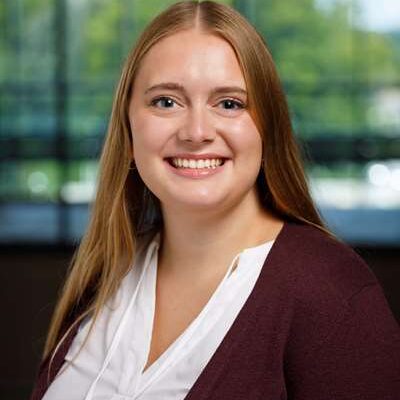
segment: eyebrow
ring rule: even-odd
[[[152,91],[162,89],[179,91],[183,93],[186,93],[184,86],[180,84],[172,82],[164,82],[166,83],[161,83],[153,85],[147,89],[146,88],[145,95]],[[247,91],[241,87],[237,86],[221,86],[213,89],[212,92],[213,94],[236,93],[240,93],[247,96]]]

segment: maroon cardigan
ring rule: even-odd
[[[400,400],[400,334],[398,325],[390,311],[382,291],[375,277],[363,261],[348,246],[331,239],[325,234],[313,227],[287,222],[278,236],[267,258],[254,288],[227,334],[188,394],[186,400],[224,399],[229,400],[259,399],[278,400]],[[43,362],[30,400],[40,400],[63,363],[64,357],[75,335],[76,329],[56,354],[48,383],[48,359]]]

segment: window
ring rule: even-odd
[[[67,244],[76,243],[84,230],[96,183],[97,161],[107,127],[113,94],[124,58],[149,19],[174,1],[96,0],[4,0],[0,5],[1,32],[0,45],[0,237],[0,243],[20,242]],[[253,22],[266,39],[278,67],[288,98],[296,133],[308,156],[307,167],[313,196],[331,228],[345,239],[356,244],[398,244],[400,240],[400,7],[396,0],[380,0],[378,10],[374,0],[238,0],[226,2],[237,8]]]

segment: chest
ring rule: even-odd
[[[222,277],[217,277],[201,284],[197,282],[175,282],[164,279],[162,276],[157,279],[156,288],[156,296],[151,339],[149,353],[144,371],[152,364],[179,338],[202,311],[214,293]]]
[[[255,270],[237,268],[242,274],[224,281],[223,285],[219,286],[221,279],[216,279],[213,284],[205,285],[197,281],[179,282],[179,285],[161,284],[152,279],[144,281],[138,296],[138,307],[134,307],[132,316],[145,316],[144,320],[137,319],[135,324],[127,324],[128,335],[123,335],[130,343],[134,332],[139,340],[141,329],[134,329],[135,325],[144,326],[146,345],[140,345],[135,349],[143,362],[137,372],[142,371],[145,364],[146,375],[138,376],[139,390],[148,390],[152,393],[162,388],[163,399],[169,398],[166,394],[181,388],[183,393],[191,392],[184,399],[204,399],[203,394],[214,387],[211,398],[215,398],[215,385],[224,390],[233,389],[231,377],[235,374],[235,379],[239,384],[229,398],[259,398],[240,392],[246,381],[253,386],[262,382],[266,365],[282,372],[282,367],[272,361],[277,359],[268,350],[279,351],[279,346],[262,346],[262,350],[256,343],[270,343],[261,327],[275,326],[272,320],[258,325],[259,317],[269,315],[264,310],[259,316],[256,296],[252,296],[252,301],[246,302],[258,276]],[[122,370],[127,377],[136,375],[125,373],[134,366],[128,348],[121,342],[120,351],[112,360],[112,364],[106,372],[116,372],[120,378]],[[102,393],[115,392],[115,383],[122,387],[134,386],[130,377],[126,385],[119,385],[119,378],[106,388],[101,380],[96,390]],[[227,373],[229,367],[229,377],[223,378],[227,385],[221,385],[221,372]],[[147,369],[164,353],[167,353],[148,372]],[[253,373],[248,377],[243,375],[248,370],[259,371],[260,374]],[[201,375],[203,385],[200,390],[196,379]],[[149,294],[152,294],[151,309],[149,307]],[[152,383],[155,376],[157,376],[157,382]],[[170,345],[171,351],[164,352]],[[181,339],[171,346],[177,338]],[[275,378],[267,381],[276,382]],[[244,271],[253,271],[248,274]]]

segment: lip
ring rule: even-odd
[[[195,154],[187,153],[180,153],[178,154],[172,155],[164,158],[167,159],[175,158],[188,159],[192,159],[196,160],[203,159],[223,159],[225,160],[229,158],[220,154],[214,153]]]
[[[183,168],[176,168],[171,165],[166,158],[164,161],[168,170],[175,174],[175,175],[192,179],[204,179],[219,173],[222,172],[226,165],[226,161],[221,165],[215,168],[203,168],[199,169]],[[214,157],[217,158],[223,158],[221,157]],[[184,158],[186,157],[181,157]]]

